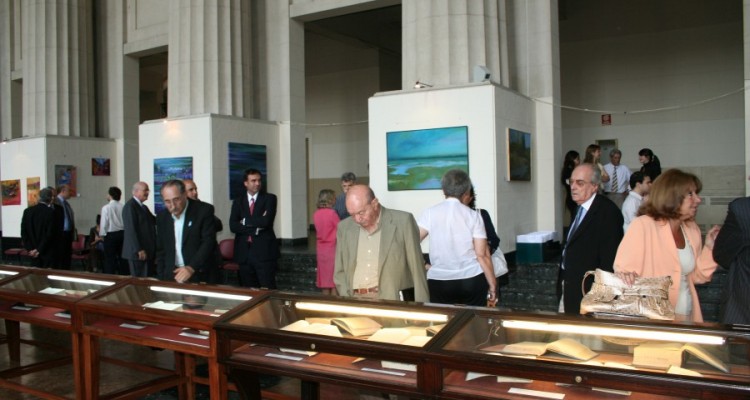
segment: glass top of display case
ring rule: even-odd
[[[124,278],[114,276],[83,273],[73,273],[62,271],[43,269],[31,269],[27,274],[19,273],[12,279],[0,281],[0,290],[12,292],[22,292],[26,294],[39,294],[52,295],[63,298],[79,299],[115,284]],[[0,273],[0,277],[5,276]]]

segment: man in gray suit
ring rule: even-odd
[[[355,185],[348,190],[346,197],[346,208],[351,216],[338,224],[334,276],[334,281],[339,294],[343,296],[397,300],[414,300],[424,302],[429,300],[426,278],[425,264],[420,245],[419,232],[415,219],[410,213],[387,209],[380,205],[371,188],[365,185]],[[413,296],[409,294],[413,287]]]
[[[127,259],[130,267],[130,275],[138,277],[146,277],[155,273],[154,263],[156,247],[155,217],[144,203],[148,198],[150,192],[148,184],[144,182],[136,182],[132,189],[132,197],[123,207],[122,215],[124,227],[124,240],[122,254],[122,258]]]
[[[721,307],[721,321],[726,324],[741,324],[750,325],[750,210],[750,197],[736,199],[730,203],[725,221],[715,241],[713,252],[714,260],[723,267],[729,270],[728,277],[722,296]]]

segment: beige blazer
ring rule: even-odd
[[[632,222],[619,246],[614,263],[614,272],[634,272],[646,277],[671,276],[673,283],[669,291],[669,300],[675,307],[677,300],[680,283],[681,269],[676,245],[668,222],[655,220],[649,216],[640,216]],[[692,320],[696,322],[703,322],[700,305],[696,290],[694,285],[709,282],[718,265],[714,260],[711,250],[703,251],[702,240],[700,229],[694,221],[688,221],[684,223],[685,233],[692,248],[696,263],[696,267],[687,277],[689,288],[693,302]]]
[[[379,299],[399,300],[399,291],[405,289],[413,287],[415,291],[415,300],[419,302],[428,302],[429,298],[426,280],[425,262],[421,250],[418,227],[414,218],[410,213],[387,209],[381,206],[380,226],[381,232],[380,252],[378,256],[379,262]],[[358,239],[360,227],[354,222],[354,218],[346,218],[339,223],[337,230],[337,238],[334,275],[334,280],[339,296],[353,296],[352,287],[352,282],[356,265]]]

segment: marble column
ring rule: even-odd
[[[23,136],[59,135],[88,137],[95,136],[93,46],[91,8],[91,0],[30,0],[22,3],[23,59]]]
[[[503,83],[503,74],[507,74],[507,67],[503,67],[507,57],[507,47],[505,35],[505,0],[409,0],[402,3],[403,22],[402,57],[402,88],[412,88],[417,80],[439,86],[468,83],[472,81],[473,68],[478,65],[485,66],[491,74],[491,80],[497,83]]]
[[[252,110],[251,79],[250,16],[250,5],[248,1],[240,0],[203,0],[193,1],[171,0],[169,4],[169,47],[168,118],[174,117],[210,113],[243,117],[249,117]]]

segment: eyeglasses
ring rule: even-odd
[[[569,183],[572,187],[573,185],[581,187],[586,185],[587,184],[593,184],[593,182],[582,180],[569,180]]]

